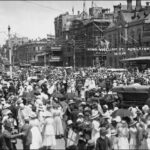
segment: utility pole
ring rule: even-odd
[[[8,45],[9,49],[9,56],[10,70],[10,77],[12,80],[12,47],[10,39],[10,31],[11,29],[9,25],[8,27],[8,43],[9,47]]]
[[[73,56],[74,66],[74,70],[75,72],[76,64],[76,60],[75,47],[75,40],[73,38]]]

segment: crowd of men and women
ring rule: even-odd
[[[62,68],[51,68],[37,69],[31,68],[33,69],[23,69],[15,72],[13,79],[6,78],[6,75],[1,74],[0,91],[0,149],[5,150],[13,150],[17,149],[16,147],[18,139],[22,140],[23,149],[55,149],[57,143],[57,139],[61,139],[65,141],[65,149],[76,150],[109,150],[132,149],[150,149],[150,108],[147,104],[140,108],[133,106],[123,109],[119,102],[119,98],[117,94],[112,92],[113,87],[121,85],[149,85],[150,78],[148,70],[140,74],[137,70],[132,72],[116,73],[109,72],[105,69],[82,68],[75,71]]]

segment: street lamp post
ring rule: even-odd
[[[8,45],[9,49],[9,56],[10,70],[10,77],[12,80],[12,48],[10,38],[10,31],[11,29],[9,25],[8,27],[8,43],[9,47]]]
[[[75,46],[75,41],[76,40],[72,39],[73,45],[73,67],[75,71],[76,63],[76,59]]]

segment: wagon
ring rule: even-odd
[[[131,106],[140,106],[140,107],[144,105],[144,104],[148,104],[150,101],[150,86],[136,85],[130,85],[128,86],[121,86],[115,87],[113,88],[113,92],[116,92],[120,98],[120,103],[124,106],[130,107]]]

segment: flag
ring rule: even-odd
[[[105,41],[105,46],[108,50],[110,43],[110,42],[106,40]]]
[[[74,7],[72,7],[72,13],[74,16]]]

